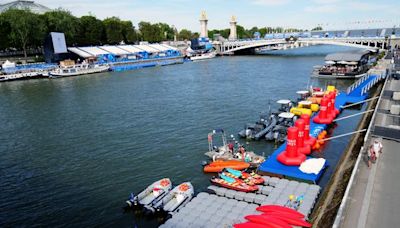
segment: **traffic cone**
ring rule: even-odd
[[[285,151],[282,152],[278,155],[277,160],[283,164],[287,165],[288,166],[297,166],[301,164],[302,162],[306,160],[306,156],[302,153],[298,153],[297,148],[298,128],[296,127],[289,127],[287,131],[287,143]]]

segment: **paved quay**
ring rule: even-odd
[[[386,83],[380,97],[370,128],[371,132],[366,141],[359,157],[355,167],[356,171],[353,181],[348,188],[348,196],[342,200],[345,202],[343,211],[339,212],[335,221],[334,227],[354,228],[393,227],[400,227],[400,196],[399,192],[400,188],[400,181],[397,180],[400,175],[399,163],[400,165],[400,117],[399,113],[400,103],[400,80],[396,80],[389,78]],[[368,169],[366,157],[367,149],[371,144],[375,138],[382,140],[383,148],[383,152],[372,166]],[[400,66],[395,64],[394,70]]]

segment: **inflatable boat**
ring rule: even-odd
[[[154,213],[156,211],[161,211],[166,212],[170,214],[173,214],[183,207],[193,198],[194,194],[194,189],[191,183],[189,182],[185,182],[172,189],[163,199],[159,201],[152,208]]]
[[[127,203],[129,207],[137,206],[150,207],[155,204],[160,200],[167,195],[167,194],[172,188],[172,184],[169,178],[164,178],[162,179],[157,181],[152,184],[145,189],[136,196],[132,192],[130,198],[125,202]]]

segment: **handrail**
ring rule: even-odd
[[[334,223],[332,226],[333,228],[337,228],[341,225],[342,219],[343,214],[346,207],[347,201],[349,197],[350,191],[352,187],[355,177],[357,173],[358,167],[360,163],[362,155],[362,151],[364,150],[364,146],[362,146],[360,150],[354,167],[352,172],[348,183],[343,197],[337,213],[335,218]],[[364,138],[363,141],[366,142],[371,132],[372,127],[375,121],[375,117],[377,112],[375,111],[372,116],[371,120]],[[386,79],[385,83],[383,87],[377,103],[375,109],[376,110],[379,106],[381,102],[381,98],[384,90],[388,81],[386,77],[382,77],[382,79]]]

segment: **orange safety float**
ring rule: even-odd
[[[168,179],[163,179],[162,181],[161,179],[160,185],[164,187],[169,185],[170,183]]]
[[[185,183],[184,183],[180,185],[179,188],[180,191],[187,191],[190,187]]]

